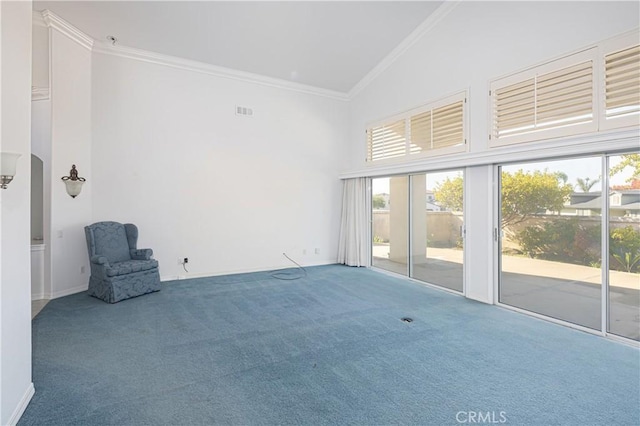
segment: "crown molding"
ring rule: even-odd
[[[50,97],[49,87],[40,87],[32,86],[32,98],[31,96],[32,101],[44,100],[48,100]]]
[[[46,22],[45,22],[41,12],[39,11],[33,10],[32,13],[32,20],[33,26],[44,27],[46,28],[47,26]]]
[[[395,48],[347,93],[330,90],[280,79],[209,64],[197,61],[119,45],[112,46],[108,43],[95,40],[47,9],[40,12],[33,11],[34,25],[52,28],[60,32],[86,49],[96,52],[175,68],[225,78],[308,94],[319,96],[342,101],[348,101],[352,99],[371,83],[423,36],[430,31],[452,10],[463,0],[445,0],[430,16]]]
[[[100,42],[96,41],[93,46],[93,51],[99,53],[156,64],[199,73],[251,83],[313,95],[320,96],[342,101],[348,101],[349,99],[345,93],[320,88],[237,70],[227,68],[196,61],[153,52],[129,47],[116,45],[112,45],[106,42]]]
[[[429,32],[463,0],[446,0],[431,14],[412,32],[365,76],[348,92],[347,97],[351,100],[370,84],[397,60],[403,54],[426,34]]]
[[[246,72],[240,71],[196,61],[129,47],[110,44],[106,42],[97,41],[87,35],[49,10],[38,12],[34,11],[34,24],[39,25],[44,25],[60,32],[83,47],[94,52],[132,59],[210,75],[282,89],[344,101],[350,100],[346,93],[316,87]]]
[[[41,13],[44,22],[49,28],[53,28],[81,46],[91,51],[95,41],[90,37],[72,25],[45,8]]]

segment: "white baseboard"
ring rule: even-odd
[[[11,426],[15,426],[17,424],[32,398],[35,393],[35,389],[33,383],[30,383],[25,393],[19,402],[13,413],[9,419],[7,425]]]
[[[88,286],[89,285],[86,284],[79,286],[68,289],[63,290],[54,292],[50,295],[45,294],[43,298],[54,299],[66,296],[77,293],[83,292],[88,290]],[[45,297],[48,296],[50,297]]]
[[[168,281],[198,278],[204,278],[227,275],[239,274],[244,273],[265,272],[285,269],[296,268],[296,265],[292,264],[276,266],[270,268],[259,267],[257,268],[250,268],[239,270],[226,270],[213,272],[199,273],[192,273],[174,276],[169,275],[165,276],[161,276],[161,282]],[[338,262],[334,259],[329,260],[323,260],[315,262],[306,262],[301,266],[305,267],[320,266],[335,264]]]
[[[43,293],[40,293],[36,294],[32,294],[31,297],[31,301],[41,300],[47,298],[45,294]]]

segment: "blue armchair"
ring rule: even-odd
[[[130,298],[161,290],[158,262],[151,258],[153,251],[149,249],[137,249],[138,229],[134,224],[123,224],[116,222],[99,222],[85,227],[85,232],[90,263],[91,271],[88,294],[110,303],[114,303]]]

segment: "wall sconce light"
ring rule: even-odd
[[[17,159],[22,155],[16,153],[2,152],[0,155],[0,188],[7,189],[7,185],[12,181],[15,175],[16,171]]]
[[[78,176],[78,172],[75,165],[72,165],[69,176],[65,176],[61,178],[65,184],[67,193],[73,198],[80,194],[82,186],[86,179]]]

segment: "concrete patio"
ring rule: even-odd
[[[600,269],[586,266],[522,257],[502,255],[502,272],[499,298],[502,303],[597,330],[601,330],[601,286],[602,278]],[[640,274],[610,271],[609,301],[609,332],[640,341]],[[413,278],[462,292],[463,251],[458,249],[434,248],[428,247],[426,261],[414,267]],[[373,248],[373,265],[392,272],[407,275],[407,264],[388,260],[389,245],[376,244]]]

